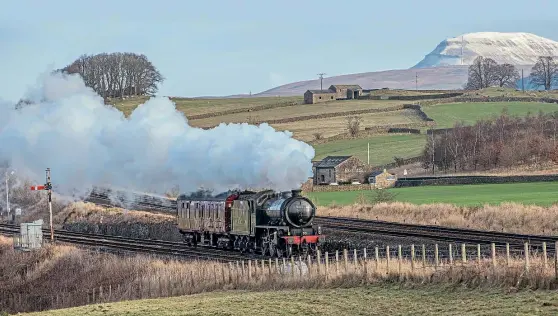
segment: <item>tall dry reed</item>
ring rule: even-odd
[[[514,203],[503,203],[499,206],[491,205],[485,205],[481,207],[465,207],[442,203],[418,205],[409,203],[395,202],[379,203],[371,205],[361,204],[356,204],[344,206],[320,207],[317,212],[321,216],[344,217],[352,217],[364,219],[373,219],[396,222],[427,225],[438,225],[452,227],[531,234],[554,235],[558,234],[558,205],[547,207]]]
[[[141,255],[125,257],[82,250],[70,246],[50,245],[38,251],[23,253],[12,250],[6,241],[0,239],[0,311],[17,312],[42,310],[105,302],[183,295],[212,291],[241,289],[257,291],[283,289],[352,287],[371,284],[398,283],[407,285],[438,284],[472,287],[497,288],[514,291],[521,289],[553,290],[558,288],[553,260],[548,257],[546,261],[539,255],[530,254],[528,270],[520,252],[519,257],[496,257],[494,261],[490,258],[470,258],[464,263],[456,258],[450,263],[442,254],[438,261],[424,260],[419,255],[412,261],[407,257],[396,255],[386,256],[387,250],[376,257],[371,251],[365,259],[362,251],[353,257],[349,251],[340,255],[322,254],[320,260],[304,258],[281,260],[247,261],[232,263],[166,260]]]

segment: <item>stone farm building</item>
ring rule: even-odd
[[[338,184],[355,182],[364,183],[367,179],[369,172],[368,166],[361,161],[357,157],[351,156],[327,156],[322,160],[313,164],[314,173],[313,184],[316,185],[326,185],[334,183]]]
[[[329,101],[336,100],[358,99],[362,95],[363,89],[358,85],[332,85],[326,90],[307,90],[304,94],[304,104],[312,104]]]
[[[368,178],[368,182],[375,188],[386,188],[393,187],[395,184],[397,180],[397,176],[388,172],[385,168],[383,171],[376,171],[370,174]]]

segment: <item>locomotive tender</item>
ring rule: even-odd
[[[324,240],[320,227],[315,228],[312,224],[316,213],[316,207],[309,199],[301,195],[299,190],[293,190],[289,192],[275,192],[271,190],[257,192],[249,191],[223,193],[214,197],[188,197],[184,195],[179,196],[177,200],[177,225],[187,244],[193,246],[202,245],[235,250],[243,252],[260,252],[265,255],[280,257],[289,257],[293,255],[314,253]]]

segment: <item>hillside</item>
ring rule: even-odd
[[[558,56],[558,42],[529,33],[478,32],[465,34],[444,40],[422,60],[414,66],[408,69],[389,70],[383,71],[341,75],[324,78],[323,82],[324,88],[334,84],[357,84],[366,89],[378,89],[386,87],[393,89],[416,89],[423,90],[446,89],[461,89],[466,82],[468,67],[478,55],[492,58],[499,63],[511,63],[524,72],[525,78],[529,75],[532,66],[539,55],[549,55]],[[264,91],[255,96],[288,96],[301,95],[307,90],[320,88],[320,79],[313,79],[286,84]],[[461,65],[461,55],[462,37],[463,35],[463,65]],[[418,75],[418,84],[414,81]]]
[[[476,57],[482,56],[494,59],[497,63],[509,63],[515,65],[531,65],[535,64],[538,56],[545,55],[558,56],[558,42],[529,33],[478,32],[466,34],[444,40],[430,53],[422,60],[413,67],[413,69],[455,65],[471,65]]]

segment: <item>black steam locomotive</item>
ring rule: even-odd
[[[289,192],[277,192],[270,190],[257,192],[249,191],[223,193],[212,197],[196,197],[181,195],[177,200],[177,225],[184,238],[185,242],[192,246],[201,245],[237,250],[243,252],[258,252],[266,255],[280,257],[289,257],[293,255],[314,253],[324,240],[320,227],[315,228],[312,224],[316,213],[316,207],[309,199],[301,195],[299,190],[293,190]]]

